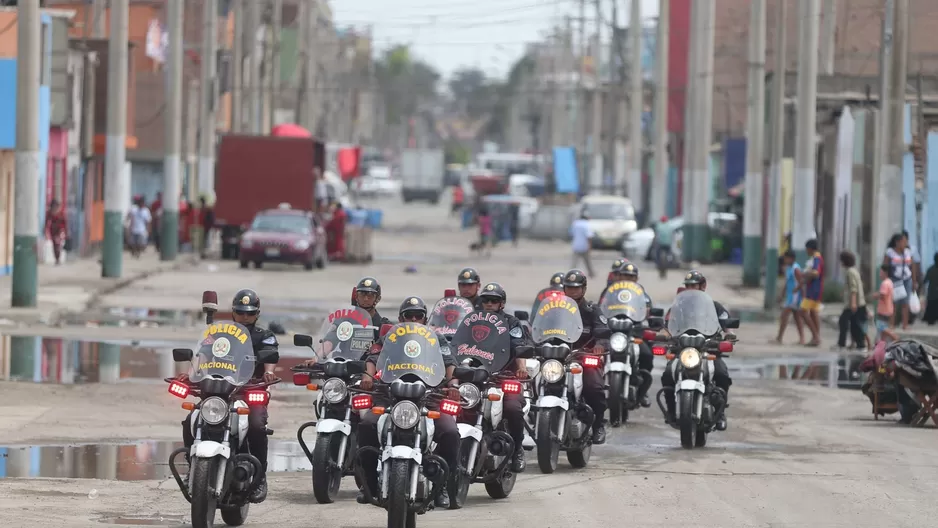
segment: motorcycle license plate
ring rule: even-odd
[[[269,257],[276,257],[280,255],[280,250],[277,248],[267,248],[265,251],[265,255]]]

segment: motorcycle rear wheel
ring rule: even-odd
[[[217,472],[218,459],[193,458],[192,478],[191,515],[193,528],[214,528],[214,522],[217,505],[217,499],[213,493]]]
[[[410,463],[406,460],[391,460],[388,482],[387,521],[388,528],[416,528],[416,513],[410,508],[406,494],[410,487]]]
[[[340,488],[343,475],[341,468],[335,467],[335,462],[338,458],[338,451],[342,439],[336,435],[340,433],[319,434],[313,451],[312,470],[312,484],[314,495],[318,503],[323,504],[332,503]]]
[[[585,468],[587,466],[591,456],[592,443],[588,442],[584,448],[579,450],[568,450],[566,453],[568,461],[571,465],[573,467],[577,469]]]
[[[680,415],[679,422],[682,447],[686,449],[694,449],[697,433],[697,422],[693,419],[694,403],[694,394],[691,392],[682,392],[680,395]]]

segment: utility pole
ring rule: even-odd
[[[694,144],[694,169],[693,173],[694,184],[691,199],[694,205],[692,214],[684,216],[687,220],[683,233],[684,246],[682,253],[691,261],[705,260],[709,253],[709,228],[708,224],[709,190],[710,141],[712,122],[713,66],[715,7],[715,0],[695,1],[701,7],[698,44],[702,54],[695,93],[697,102],[696,137]]]
[[[612,28],[609,52],[610,64],[615,66],[610,71],[610,96],[608,101],[612,109],[608,113],[611,117],[611,123],[606,152],[612,168],[612,189],[606,189],[604,184],[605,192],[616,194],[622,193],[626,169],[620,156],[619,152],[625,136],[623,132],[626,115],[624,111],[625,101],[625,71],[623,41],[623,28],[619,26],[618,7],[618,2],[614,0],[612,4]]]
[[[232,132],[238,134],[242,132],[244,107],[242,94],[244,53],[243,49],[244,35],[244,9],[242,0],[230,0],[234,21],[234,28],[232,58]]]
[[[823,28],[821,32],[822,39],[820,49],[820,71],[825,75],[833,75],[834,71],[835,55],[836,35],[837,23],[836,19],[837,7],[837,0],[822,0],[822,16]]]
[[[125,145],[127,113],[129,6],[128,0],[111,0],[110,19],[110,36],[108,54],[108,97],[110,104],[107,113],[107,123],[105,201],[105,218],[104,241],[102,251],[102,277],[111,278],[120,278],[122,273],[123,241],[123,206],[129,192],[127,176],[125,169],[126,156]]]
[[[199,163],[198,128],[200,116],[199,81],[195,79],[190,79],[187,93],[186,112],[186,155],[187,177],[187,190],[186,197],[189,202],[195,203],[197,195],[196,179]]]
[[[743,253],[743,284],[748,287],[758,287],[760,283],[763,252],[762,224],[763,212],[763,144],[766,40],[766,0],[752,0],[750,7],[749,76],[748,85],[747,138],[747,166],[744,197],[745,203]]]
[[[39,234],[40,230],[38,209],[40,200],[39,185],[40,168],[39,121],[39,99],[41,71],[41,23],[39,3],[35,1],[28,1],[17,4],[17,86],[16,103],[17,113],[16,126],[15,183],[14,192],[15,204],[13,258],[11,293],[11,306],[16,307],[33,307],[37,306]]]
[[[697,121],[699,117],[697,96],[698,88],[698,72],[703,52],[700,48],[701,34],[701,13],[703,9],[699,1],[691,3],[691,10],[688,58],[688,72],[685,87],[685,113],[683,139],[682,191],[681,195],[682,207],[682,214],[685,220],[692,217],[695,205],[695,155],[696,143],[701,140],[697,135]],[[686,250],[681,252],[685,262],[691,262],[690,256]]]
[[[629,126],[628,195],[635,209],[645,217],[645,224],[648,224],[648,209],[643,201],[642,182],[642,153],[643,149],[642,120],[642,115],[644,104],[641,63],[642,39],[641,8],[640,0],[631,0],[629,25],[630,55],[629,63],[630,67],[629,88],[630,95],[629,116]]]
[[[650,193],[650,215],[646,216],[650,221],[654,221],[666,214],[666,207],[668,188],[669,159],[668,154],[668,67],[670,12],[670,0],[660,0],[656,42],[656,60],[654,110],[654,173]]]
[[[244,29],[246,34],[248,62],[249,66],[247,86],[245,90],[248,103],[248,116],[249,132],[256,135],[261,133],[261,124],[260,69],[260,57],[258,52],[257,37],[259,26],[259,20],[260,0],[249,1],[245,5],[247,13]]]
[[[93,0],[92,7],[92,37],[97,38],[104,38],[106,25],[106,13],[108,0]]]
[[[586,183],[586,191],[590,192],[590,176],[586,169],[586,154],[587,134],[585,113],[587,98],[585,83],[586,69],[585,59],[587,52],[586,35],[585,0],[579,0],[579,29],[578,78],[578,85],[576,101],[575,122],[574,132],[577,136],[576,148],[580,181]]]
[[[168,52],[169,78],[165,125],[166,139],[164,165],[163,210],[160,225],[161,259],[165,261],[175,260],[178,250],[178,236],[180,177],[181,157],[180,159],[183,82],[183,56],[184,0],[170,0],[168,4],[167,23],[169,34],[169,47]]]
[[[591,186],[589,190],[589,194],[598,194],[602,192],[604,178],[603,171],[603,159],[601,145],[603,107],[603,89],[599,70],[600,66],[600,54],[602,19],[600,0],[595,0],[594,4],[595,10],[596,30],[590,52],[593,70],[592,117],[591,121],[592,129],[590,144],[591,157],[590,168],[590,176]]]
[[[273,0],[272,5],[272,41],[270,77],[270,101],[269,105],[271,120],[271,125],[277,124],[276,115],[279,104],[281,67],[280,69],[281,52],[283,0]]]
[[[820,7],[819,0],[800,0],[799,19],[800,30],[798,72],[796,147],[793,210],[792,247],[798,256],[798,261],[805,261],[805,243],[812,238],[815,227],[816,139],[816,103]]]
[[[788,2],[783,0],[778,3],[778,12],[776,16],[775,64],[772,82],[771,123],[771,136],[770,157],[771,191],[769,195],[768,219],[766,233],[766,274],[764,304],[764,310],[770,310],[775,306],[778,269],[780,226],[780,207],[782,192],[782,165],[784,142],[785,122],[786,50],[787,8]]]
[[[197,187],[199,194],[214,192],[214,168],[217,98],[218,89],[216,76],[217,30],[217,0],[204,0],[203,17],[203,43],[201,81],[201,110],[199,131],[200,151],[198,182]]]

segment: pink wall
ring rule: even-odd
[[[52,199],[57,198],[60,202],[64,202],[64,197],[67,196],[67,189],[66,164],[68,149],[68,130],[60,127],[50,127],[49,134],[49,148],[47,164],[46,191],[46,208],[51,203]]]
[[[68,149],[68,130],[60,127],[50,127],[49,134],[49,150],[48,154],[49,158],[65,159],[67,157]]]

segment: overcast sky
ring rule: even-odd
[[[526,43],[540,41],[552,26],[562,23],[564,15],[578,16],[579,0],[330,0],[337,26],[372,26],[377,51],[396,43],[409,44],[416,55],[435,66],[445,76],[462,67],[479,67],[494,76],[504,76],[512,64],[521,56]],[[609,21],[613,1],[618,1],[620,23],[627,23],[630,0],[603,0],[605,21]],[[659,0],[641,0],[643,19],[657,16]],[[587,2],[590,27],[595,19],[594,2]]]

